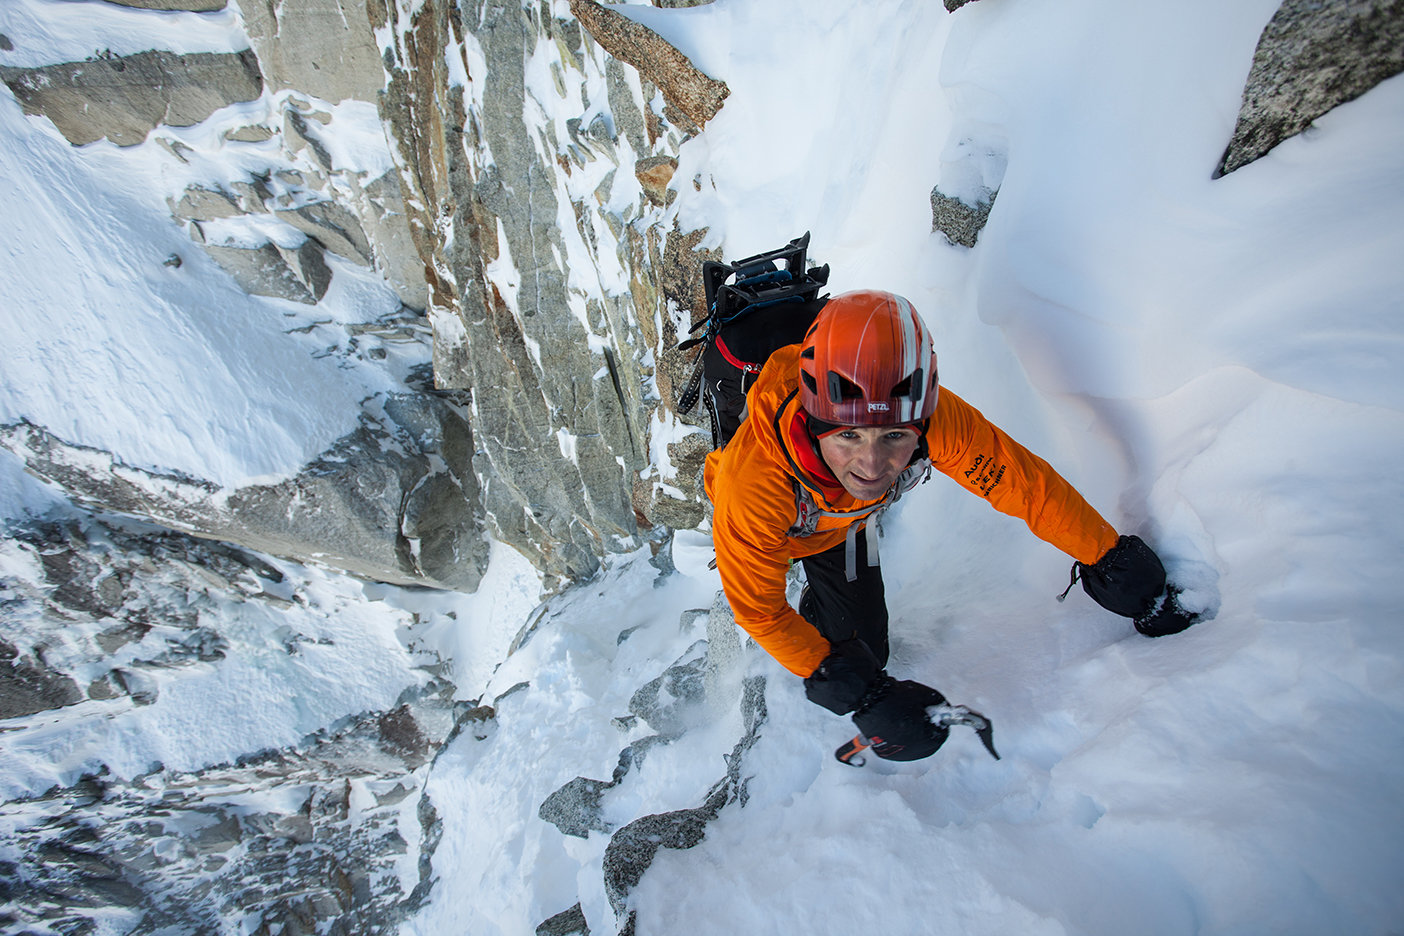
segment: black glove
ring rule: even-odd
[[[1164,597],[1150,612],[1135,619],[1134,624],[1137,631],[1148,637],[1159,637],[1179,633],[1197,622],[1201,614],[1184,609],[1178,600],[1181,590],[1172,584],[1167,586]]]
[[[1185,610],[1178,602],[1179,589],[1172,585],[1167,587],[1165,568],[1156,554],[1139,536],[1120,536],[1118,543],[1093,565],[1078,563],[1076,567],[1086,593],[1101,606],[1114,613],[1133,619],[1136,629],[1144,635],[1154,637],[1178,633],[1198,621],[1198,615]]]
[[[941,747],[948,735],[948,729],[933,722],[927,711],[929,707],[944,705],[947,701],[938,691],[915,681],[896,681],[884,675],[863,700],[853,720],[860,732],[870,740],[874,754],[886,759],[903,761],[916,760],[929,756]]]
[[[804,682],[807,699],[839,715],[847,714],[855,710],[878,678],[884,675],[876,657],[865,642],[855,639],[833,645],[830,654]]]

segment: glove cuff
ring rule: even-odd
[[[855,639],[833,645],[831,653],[805,681],[806,696],[811,701],[839,715],[845,715],[858,708],[878,680],[886,677],[876,657],[865,642]]]
[[[1141,618],[1153,611],[1166,588],[1166,574],[1160,559],[1150,547],[1137,536],[1122,535],[1115,546],[1093,565],[1079,564],[1083,588],[1090,597],[1105,609],[1124,617]]]

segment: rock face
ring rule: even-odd
[[[655,87],[606,55],[575,20],[551,16],[547,6],[479,2],[450,6],[433,1],[371,9],[372,25],[397,37],[386,57],[390,78],[383,109],[396,141],[414,240],[430,276],[429,310],[435,331],[434,379],[439,387],[471,390],[478,451],[474,461],[492,534],[532,558],[547,575],[570,581],[594,572],[600,555],[636,545],[652,498],[635,498],[636,479],[649,461],[650,413],[658,404],[653,362],[676,330],[659,268],[673,237],[660,229],[660,167],[669,166],[691,123],[676,127],[657,107]],[[547,77],[549,82],[526,79],[528,59]],[[653,196],[635,172],[641,162]],[[604,101],[588,96],[603,87]]]
[[[112,455],[66,442],[27,422],[0,428],[0,444],[21,457],[31,472],[62,487],[79,504],[155,521],[176,529],[287,557],[317,556],[321,561],[352,573],[385,582],[473,591],[486,565],[487,543],[482,539],[476,482],[471,470],[472,435],[457,406],[432,395],[403,394],[387,398],[381,415],[364,414],[361,427],[342,439],[295,477],[275,485],[258,485],[227,492],[199,479],[156,474],[124,465]]]
[[[7,847],[0,868],[6,902],[0,918],[17,932],[211,933],[215,931],[385,933],[421,905],[429,890],[429,859],[437,842],[436,813],[420,792],[433,755],[454,733],[480,725],[485,712],[452,701],[453,687],[432,676],[387,711],[361,713],[279,751],[252,752],[238,762],[191,773],[155,767],[128,782],[101,771],[36,797],[3,804]],[[91,523],[47,524],[11,533],[20,553],[33,557],[33,577],[0,576],[8,633],[28,645],[18,669],[0,656],[0,701],[40,685],[49,687],[42,700],[31,691],[26,706],[54,723],[85,718],[85,711],[60,707],[83,702],[89,719],[150,705],[182,673],[215,668],[242,649],[221,629],[233,616],[218,609],[231,603],[265,619],[282,617],[282,647],[264,651],[296,659],[315,638],[298,627],[306,618],[306,582],[245,551],[152,528]],[[8,721],[11,740],[24,733],[24,722]],[[0,718],[27,714],[10,705]]]
[[[1243,95],[1243,102],[1232,138],[1215,174],[1222,176],[1259,158],[1283,140],[1299,133],[1335,106],[1358,97],[1382,81],[1404,70],[1404,0],[1285,0],[1260,37]]]
[[[266,81],[273,89],[292,89],[334,103],[349,99],[374,102],[385,84],[379,51],[368,26],[366,0],[262,0],[241,5],[244,23]]]
[[[140,9],[163,11],[211,12],[224,9],[228,0],[104,0],[116,5]]]
[[[238,53],[198,53],[181,55],[153,50],[123,57],[111,56],[34,68],[0,68],[0,78],[10,87],[27,114],[47,116],[72,144],[81,145],[105,138],[123,147],[141,143],[158,125],[190,126],[202,121],[224,105],[258,99],[264,86],[254,53],[248,50]]]
[[[680,330],[701,313],[698,241],[704,233],[665,228],[664,213],[676,194],[677,148],[721,107],[726,85],[703,75],[660,37],[598,4],[575,4],[586,28],[560,4],[451,4],[438,0],[271,0],[242,10],[252,49],[236,55],[150,53],[2,72],[30,113],[47,115],[76,145],[104,138],[132,145],[152,135],[174,158],[195,166],[220,155],[191,149],[208,143],[159,131],[205,119],[228,103],[262,98],[223,128],[218,146],[244,147],[245,179],[192,184],[168,195],[172,214],[246,292],[314,306],[329,294],[339,258],[379,271],[407,308],[425,312],[434,329],[434,379],[439,390],[467,392],[476,442],[471,468],[481,502],[476,512],[496,538],[517,548],[557,583],[590,576],[605,553],[634,548],[656,526],[692,526],[704,516],[696,478],[705,446],[677,431],[668,401],[682,363],[671,350]],[[338,162],[337,135],[345,112],[365,125],[358,101],[379,107],[398,166],[376,178]],[[672,470],[666,477],[648,468],[656,432],[667,432]],[[169,0],[176,9],[205,9],[206,0]],[[222,521],[183,526],[205,532],[232,528]],[[294,541],[250,540],[281,553]],[[98,488],[88,483],[79,497],[94,505]],[[165,8],[167,0],[139,0],[144,8]],[[363,550],[339,550],[343,563]]]

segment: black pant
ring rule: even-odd
[[[857,580],[849,583],[846,578],[846,543],[841,543],[821,553],[801,559],[809,582],[798,611],[832,644],[855,638],[863,640],[877,657],[881,665],[885,666],[889,655],[888,616],[880,567],[867,565],[866,537],[861,530],[857,537]]]

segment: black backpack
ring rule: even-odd
[[[690,329],[690,335],[705,327],[705,333],[679,343],[679,351],[702,345],[702,351],[693,372],[677,402],[677,412],[688,413],[700,398],[704,399],[710,416],[714,448],[724,447],[738,429],[745,415],[746,393],[770,355],[778,348],[801,341],[829,297],[817,295],[829,278],[829,266],[805,269],[809,232],[782,248],[731,263],[705,262],[702,269],[708,315]]]

